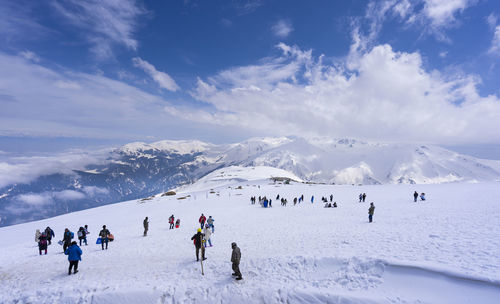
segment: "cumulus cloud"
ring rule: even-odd
[[[289,20],[281,19],[271,27],[271,29],[274,35],[280,38],[284,38],[288,37],[291,32],[293,31],[293,27],[290,21]]]
[[[134,66],[141,69],[149,75],[160,87],[170,91],[174,92],[180,89],[176,82],[166,73],[157,70],[153,65],[146,61],[138,57],[132,59]]]
[[[138,41],[133,37],[138,27],[138,19],[146,13],[145,9],[138,4],[135,0],[93,0],[89,1],[69,0],[55,0],[52,2],[55,10],[70,24],[83,31],[84,35],[92,46],[91,51],[95,54],[98,59],[105,59],[112,56],[112,47],[114,44],[124,46],[129,49],[134,50],[138,49]]]
[[[500,100],[495,96],[480,97],[476,87],[480,80],[476,77],[462,74],[450,75],[424,69],[420,53],[395,52],[390,45],[378,45],[366,51],[357,51],[346,59],[326,63],[323,56],[314,59],[310,50],[304,51],[295,46],[282,45],[278,46],[284,55],[265,59],[258,65],[231,68],[206,79],[199,79],[193,96],[212,105],[216,109],[211,111],[200,110],[184,112],[180,109],[167,109],[192,120],[204,120],[221,125],[234,126],[280,135],[294,134],[307,136],[311,135],[344,136],[381,140],[447,142],[499,141],[500,137],[496,131],[500,126]],[[272,71],[269,75],[263,71]]]

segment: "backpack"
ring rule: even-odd
[[[80,229],[77,233],[78,237],[81,238],[83,237],[83,233]]]
[[[70,231],[71,237],[72,240],[74,237],[74,233]]]

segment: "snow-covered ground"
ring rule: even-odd
[[[125,202],[0,229],[0,303],[500,303],[500,232],[499,183],[458,183],[421,185],[338,186],[294,183],[286,185],[261,178],[275,175],[261,168],[263,176],[247,171],[252,169],[225,168],[198,184],[184,188],[175,196],[157,196],[151,200]],[[50,245],[48,256],[39,256],[34,238],[35,230],[51,226],[59,240],[66,226],[75,232],[86,223],[90,226],[90,245],[82,247],[83,253],[79,274],[67,276],[68,261],[58,244]],[[207,259],[204,264],[205,276],[201,275],[200,264],[195,261],[194,247],[190,238],[195,233],[201,213],[215,217],[215,233],[212,237],[214,247],[207,248]],[[231,245],[235,240],[242,251],[241,270],[245,280],[238,282],[231,277]],[[95,243],[96,236],[104,223],[116,237],[105,252]],[[266,209],[250,203],[250,196],[273,198],[273,207]],[[320,198],[332,194],[339,208],[324,208]],[[181,228],[169,231],[167,219],[172,214],[181,219]],[[415,190],[427,193],[427,201],[414,203],[412,194]],[[142,237],[142,221],[146,215],[151,220],[148,237]],[[368,223],[367,214],[368,204],[373,201],[376,207],[373,223]],[[306,201],[294,207],[292,199],[303,194]],[[288,206],[282,207],[276,199],[277,194],[288,199]],[[360,192],[367,192],[367,203],[359,203],[357,199]],[[310,203],[311,195],[315,195],[315,203]]]

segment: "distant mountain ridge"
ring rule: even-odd
[[[409,144],[370,143],[351,139],[327,139],[323,138],[307,139],[296,137],[276,137],[272,138],[255,138],[235,144],[216,145],[199,141],[161,141],[149,144],[138,142],[125,145],[110,152],[104,164],[89,164],[82,170],[73,170],[72,174],[59,173],[42,176],[27,184],[14,184],[0,189],[0,226],[33,220],[121,201],[141,198],[196,181],[214,170],[231,166],[267,166],[285,170],[306,181],[341,184],[431,183],[437,183],[461,181],[485,181],[500,180],[500,161],[483,160],[453,152],[436,146]]]

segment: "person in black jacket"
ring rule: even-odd
[[[49,227],[48,226],[45,230],[45,232],[47,236],[48,245],[51,245],[51,239],[56,236],[55,235],[54,231]]]
[[[72,238],[72,232],[67,228],[65,228],[65,231],[63,237],[63,251],[67,251],[65,250],[70,246]]]
[[[80,227],[77,233],[77,234],[79,241],[80,246],[82,246],[82,240],[87,246],[87,241],[86,232],[84,228],[82,227]]]
[[[415,191],[413,197],[414,195],[414,202],[417,202],[418,195],[419,195],[417,191]]]
[[[143,220],[144,232],[143,236],[147,236],[148,228],[149,228],[149,224],[148,217],[145,217],[144,222]]]
[[[202,231],[201,228],[198,228],[197,233],[190,239],[195,241],[194,242],[194,243],[196,251],[196,257],[198,262],[199,260],[199,253],[201,247],[202,260],[206,260],[205,253],[205,247],[203,246],[204,234],[200,231]]]
[[[99,235],[101,238],[102,251],[103,249],[104,251],[104,243],[106,243],[106,251],[108,248],[108,244],[110,232],[107,228],[106,230],[106,225],[103,225],[103,229],[100,231]]]

